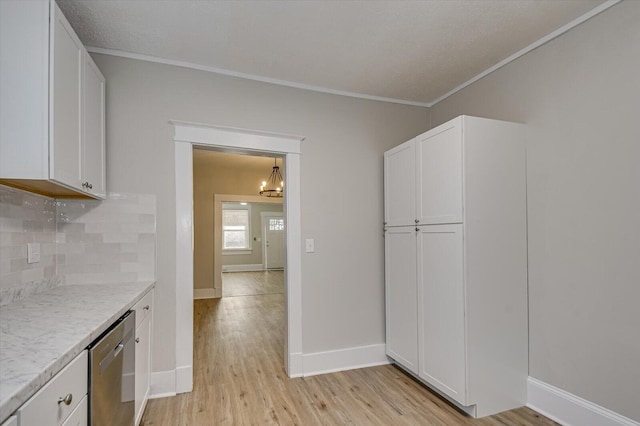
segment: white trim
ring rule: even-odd
[[[297,373],[293,374],[289,373],[289,378],[296,378],[303,377],[303,354],[300,352],[296,353],[291,353],[289,356],[289,365],[290,371],[294,371]]]
[[[640,426],[640,423],[579,397],[529,376],[527,384],[528,400],[526,406],[563,425],[588,426]]]
[[[265,270],[263,264],[239,264],[237,265],[222,265],[222,272],[240,272],[261,271]]]
[[[194,300],[201,299],[206,299],[215,298],[216,296],[215,289],[211,288],[204,288],[202,289],[194,289]]]
[[[608,0],[579,17],[541,38],[482,72],[474,77],[434,100],[427,103],[426,106],[431,107],[491,73],[508,64],[565,33],[593,17],[597,15],[623,0]]]
[[[304,377],[309,376],[328,373],[355,369],[390,364],[389,360],[386,356],[386,344],[377,344],[368,346],[354,347],[345,349],[305,354],[302,355]]]
[[[188,392],[192,391],[193,385],[193,369],[192,365],[186,365],[177,367],[175,377],[176,375],[176,394]]]
[[[176,365],[185,367],[193,364],[193,227],[193,218],[192,145],[202,145],[223,149],[232,148],[235,152],[246,153],[255,151],[280,154],[284,154],[286,167],[284,203],[285,219],[287,223],[286,236],[286,277],[285,286],[286,308],[285,370],[289,376],[294,377],[302,374],[301,363],[297,362],[296,355],[302,352],[302,281],[301,260],[302,256],[301,221],[301,172],[300,145],[304,138],[270,133],[175,121],[171,121],[176,148],[175,153],[176,238],[181,240],[176,243]],[[188,305],[184,302],[185,294],[189,297]]]
[[[193,362],[193,257],[193,160],[192,145],[188,143],[176,142],[175,147],[175,162],[176,238],[176,271],[175,282],[176,290],[175,295],[176,325],[175,342],[176,366],[191,366]],[[157,341],[160,336],[156,334]],[[176,391],[174,378],[174,391]]]
[[[414,106],[425,107],[429,105],[425,103],[378,96],[327,88],[271,78],[214,67],[202,65],[184,61],[180,61],[156,57],[154,56],[128,52],[115,49],[108,49],[89,46],[85,46],[88,52],[95,53],[132,59],[175,66],[229,76],[294,88],[329,94],[344,96],[355,98]]]
[[[231,148],[231,153],[245,153],[253,151],[272,153],[300,153],[300,143],[305,137],[245,129],[174,120],[169,122],[175,126],[174,141],[226,148]]]
[[[151,384],[149,394],[149,399],[161,398],[176,395],[175,389],[176,379],[176,375],[175,370],[155,372],[151,373]]]
[[[250,255],[254,252],[253,251],[252,249],[222,249],[222,251],[221,255],[224,256],[245,255]]]
[[[192,69],[267,83],[317,92],[368,100],[429,108],[500,68],[554,39],[618,3],[623,0],[608,0],[579,17],[534,42],[453,89],[434,100],[426,102],[412,101],[371,95],[327,88],[282,80],[245,73],[183,61],[173,60],[119,50],[85,46],[88,52],[169,65]]]

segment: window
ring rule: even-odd
[[[223,246],[223,250],[251,250],[249,222],[250,224],[250,217],[249,210],[245,208],[246,209],[224,209],[222,213]]]
[[[284,230],[284,219],[269,218],[269,230],[272,231],[280,231]]]

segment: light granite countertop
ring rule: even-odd
[[[150,289],[154,286],[153,282],[92,285],[63,285],[16,302],[0,307],[0,424],[7,418],[114,322],[128,310]]]

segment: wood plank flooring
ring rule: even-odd
[[[284,318],[284,294],[276,293],[194,301],[194,392],[169,398],[149,400],[141,425],[406,425],[480,425],[487,426],[502,425],[556,425],[552,421],[529,409],[524,408],[477,420],[467,417],[399,369],[390,365],[289,380],[283,368]]]
[[[227,272],[222,274],[222,292],[224,297],[271,294],[280,293],[284,293],[284,274],[282,270],[270,270],[268,271],[242,272]]]

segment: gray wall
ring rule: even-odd
[[[557,39],[484,78],[432,108],[432,125],[437,125],[461,114],[467,114],[526,123],[528,130],[528,206],[530,317],[530,375],[631,418],[640,421],[640,292],[640,215],[640,128],[638,124],[640,93],[640,1],[625,1]]]
[[[355,99],[289,88],[176,67],[101,55],[93,55],[107,82],[107,178],[109,191],[154,194],[157,198],[157,282],[153,371],[163,371],[175,369],[175,212],[174,151],[169,120],[173,119],[299,135],[307,138],[301,145],[302,238],[316,238],[316,253],[303,255],[302,275],[303,352],[310,353],[380,343],[384,343],[382,203],[382,155],[384,151],[428,129],[428,109]]]

